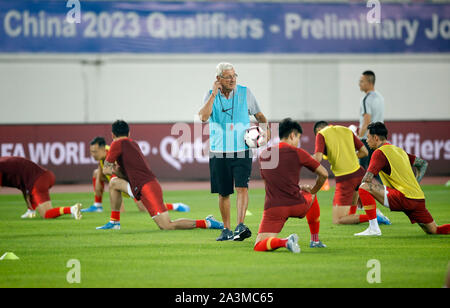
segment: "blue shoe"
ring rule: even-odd
[[[324,248],[328,247],[324,244],[319,240],[320,241],[315,242],[317,241],[310,241],[310,248]]]
[[[104,207],[100,206],[91,205],[91,206],[85,209],[81,209],[81,212],[103,212],[103,208]]]
[[[190,211],[190,207],[187,205],[183,203],[173,203],[174,207],[175,212],[176,211],[183,212],[188,212]]]
[[[207,220],[208,225],[208,229],[223,229],[224,227],[223,223],[218,221],[211,215],[210,215],[205,218],[206,222]]]
[[[120,230],[120,222],[116,222],[114,223],[110,221],[111,222],[109,222],[103,226],[95,228],[97,229],[100,230],[98,229],[104,230],[109,229]]]
[[[384,216],[382,212],[377,209],[377,220],[378,224],[390,225],[392,224],[389,219],[385,216]]]

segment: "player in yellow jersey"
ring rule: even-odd
[[[315,152],[314,157],[317,161],[321,162],[322,158],[328,160],[331,166],[331,169],[335,176],[336,184],[335,194],[333,200],[333,224],[356,224],[366,222],[376,218],[379,223],[390,224],[390,221],[379,211],[369,209],[369,213],[360,215],[356,213],[358,198],[358,188],[366,171],[360,165],[358,159],[365,158],[368,154],[368,150],[360,140],[349,128],[338,125],[330,125],[325,121],[317,121],[314,126],[314,132],[316,136]]]
[[[90,143],[90,152],[92,157],[98,162],[98,166],[93,172],[92,181],[95,195],[94,200],[94,204],[88,208],[80,210],[83,212],[103,212],[102,201],[105,183],[109,183],[112,177],[115,177],[115,175],[105,175],[103,172],[104,162],[108,153],[110,147],[106,143],[105,139],[100,136],[96,136]],[[190,209],[188,205],[181,203],[167,203],[166,206],[169,210],[174,210],[182,212],[189,212]],[[146,212],[147,210],[140,201],[135,200],[136,204],[140,211]],[[123,192],[123,196],[128,197],[134,198],[134,196],[130,196],[124,193]],[[123,211],[123,205],[122,203],[121,211]]]
[[[428,163],[422,159],[406,152],[402,149],[387,142],[388,131],[385,125],[381,121],[368,125],[368,136],[367,140],[368,144],[374,151],[367,171],[362,181],[359,191],[361,200],[364,205],[375,204],[375,199],[380,203],[388,208],[392,211],[400,211],[405,213],[412,223],[418,223],[427,234],[450,234],[450,224],[438,226],[425,206],[425,196],[419,184],[427,169]],[[362,236],[380,235],[370,225],[368,229],[355,235]],[[371,181],[378,173],[384,185],[382,185],[375,181]],[[417,175],[415,175],[412,167],[417,168]]]

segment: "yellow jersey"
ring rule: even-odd
[[[331,168],[336,177],[350,174],[356,172],[360,167],[359,161],[356,152],[353,133],[349,128],[337,125],[330,125],[318,132],[324,137],[327,152],[324,158],[330,162]]]
[[[383,154],[384,154],[390,165],[391,170],[390,175],[381,170],[379,174],[382,181],[385,186],[398,190],[405,195],[405,197],[412,199],[424,199],[425,197],[421,188],[414,175],[408,155],[404,150],[396,146],[389,144],[385,144],[378,148]]]

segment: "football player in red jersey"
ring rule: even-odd
[[[254,248],[255,251],[269,251],[284,247],[295,253],[300,252],[297,234],[292,234],[286,238],[277,237],[289,217],[300,218],[307,217],[311,235],[310,247],[326,247],[319,239],[320,209],[316,194],[324,184],[328,176],[327,170],[309,154],[298,146],[302,132],[300,124],[288,118],[280,122],[279,131],[280,143],[267,149],[260,155],[261,175],[264,180],[266,193],[263,216]],[[305,167],[318,175],[314,187],[307,185],[299,185],[301,167]],[[278,154],[278,162],[275,166],[265,163],[273,160],[272,154],[275,150]]]
[[[71,214],[75,219],[79,220],[82,216],[80,212],[82,205],[78,203],[70,207],[63,207],[53,208],[50,197],[49,190],[55,183],[55,175],[50,171],[23,157],[0,157],[0,186],[17,188],[21,190],[29,210],[21,218],[34,218],[36,209],[41,217],[46,219],[55,218],[67,214]]]
[[[412,223],[418,223],[421,228],[428,234],[450,234],[450,224],[438,226],[425,206],[425,196],[419,184],[427,168],[428,163],[420,158],[406,152],[402,149],[387,142],[388,131],[384,123],[380,122],[375,122],[368,125],[368,134],[367,143],[374,151],[367,171],[363,179],[359,189],[359,195],[364,206],[376,204],[376,200],[381,204],[387,207],[392,211],[400,211],[405,213]],[[373,236],[382,235],[369,224],[369,228],[362,232],[354,235],[358,236]],[[384,185],[372,180],[378,173]],[[414,175],[413,167],[418,169],[418,174]]]
[[[118,120],[112,124],[112,133],[113,141],[104,163],[103,171],[105,175],[109,175],[114,174],[118,176],[111,179],[109,188],[111,207],[111,218],[109,222],[103,226],[96,229],[120,229],[120,208],[122,201],[122,192],[127,193],[143,203],[149,213],[160,229],[188,229],[199,228],[222,229],[224,224],[216,220],[210,215],[203,220],[179,219],[172,221],[169,216],[168,210],[163,201],[163,195],[161,187],[137,143],[129,137],[129,126],[124,120]]]

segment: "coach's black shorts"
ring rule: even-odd
[[[223,196],[226,196],[234,193],[234,187],[243,187],[248,188],[248,185],[251,173],[252,165],[252,152],[248,150],[247,151],[234,153],[210,153],[209,165],[210,169],[210,173],[211,193],[218,193]]]

